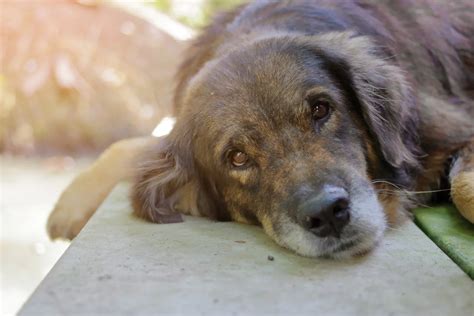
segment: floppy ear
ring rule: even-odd
[[[326,65],[331,73],[335,73],[339,82],[345,85],[344,89],[350,91],[349,99],[357,102],[368,128],[378,145],[385,161],[391,166],[395,177],[401,185],[408,183],[409,179],[419,167],[419,162],[417,157],[420,153],[418,135],[418,112],[410,89],[402,70],[397,66],[380,56],[380,52],[368,37],[358,36],[350,32],[342,33],[330,33],[319,36],[313,38],[329,63]]]
[[[203,204],[203,195],[200,193],[198,181],[195,177],[193,168],[191,163],[185,164],[175,151],[173,147],[166,138],[157,139],[156,146],[143,153],[137,172],[137,176],[131,192],[131,199],[135,215],[153,222],[160,223],[172,223],[184,221],[180,213],[196,215],[200,215],[198,204]]]

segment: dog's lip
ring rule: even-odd
[[[343,252],[349,250],[357,245],[362,242],[362,238],[359,236],[355,236],[351,238],[343,241],[339,241],[329,252],[331,254],[335,254]]]

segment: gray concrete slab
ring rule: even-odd
[[[232,223],[217,223],[205,219],[186,217],[186,221],[180,224],[158,225],[145,222],[131,216],[126,185],[119,185],[108,198],[21,310],[19,315],[112,314],[117,315],[126,314],[149,315],[153,314],[248,315],[268,314],[371,315],[474,315],[474,283],[415,226],[411,223],[389,233],[378,248],[367,256],[346,261],[303,258],[277,246],[257,227]],[[273,261],[268,260],[269,255],[274,257]]]

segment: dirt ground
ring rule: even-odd
[[[46,233],[45,226],[48,215],[62,190],[80,170],[84,169],[93,159],[87,158],[76,160],[66,157],[43,159],[37,158],[31,159],[0,156],[0,230],[1,290],[0,315],[14,315],[21,306],[67,248],[69,243],[65,241],[51,242]]]

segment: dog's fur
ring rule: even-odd
[[[146,149],[136,175],[132,198],[135,214],[152,221],[162,223],[181,221],[181,213],[261,225],[276,242],[303,255],[343,257],[364,252],[372,248],[383,234],[386,225],[399,223],[411,208],[430,199],[430,192],[441,188],[444,178],[452,184],[452,198],[464,216],[474,223],[474,23],[474,7],[469,0],[459,0],[452,3],[435,1],[301,0],[297,1],[259,1],[219,16],[192,45],[179,72],[175,100],[177,122],[170,135],[158,140],[142,139],[138,147]],[[328,185],[341,187],[349,193],[350,222],[339,237],[318,237],[305,228],[301,207]],[[74,220],[67,208],[73,200],[74,189],[63,195],[48,223],[51,237],[74,237],[96,207],[88,207],[89,212],[81,212],[82,206],[77,204],[83,221]],[[322,98],[330,104],[331,113],[324,122],[312,121],[309,100]],[[245,152],[250,157],[249,164],[239,169],[230,165],[227,155],[234,150]],[[131,165],[131,159],[109,155],[124,165]],[[119,171],[120,179],[132,173]],[[104,168],[108,163],[99,163],[96,169]],[[119,147],[128,151],[126,142]]]

